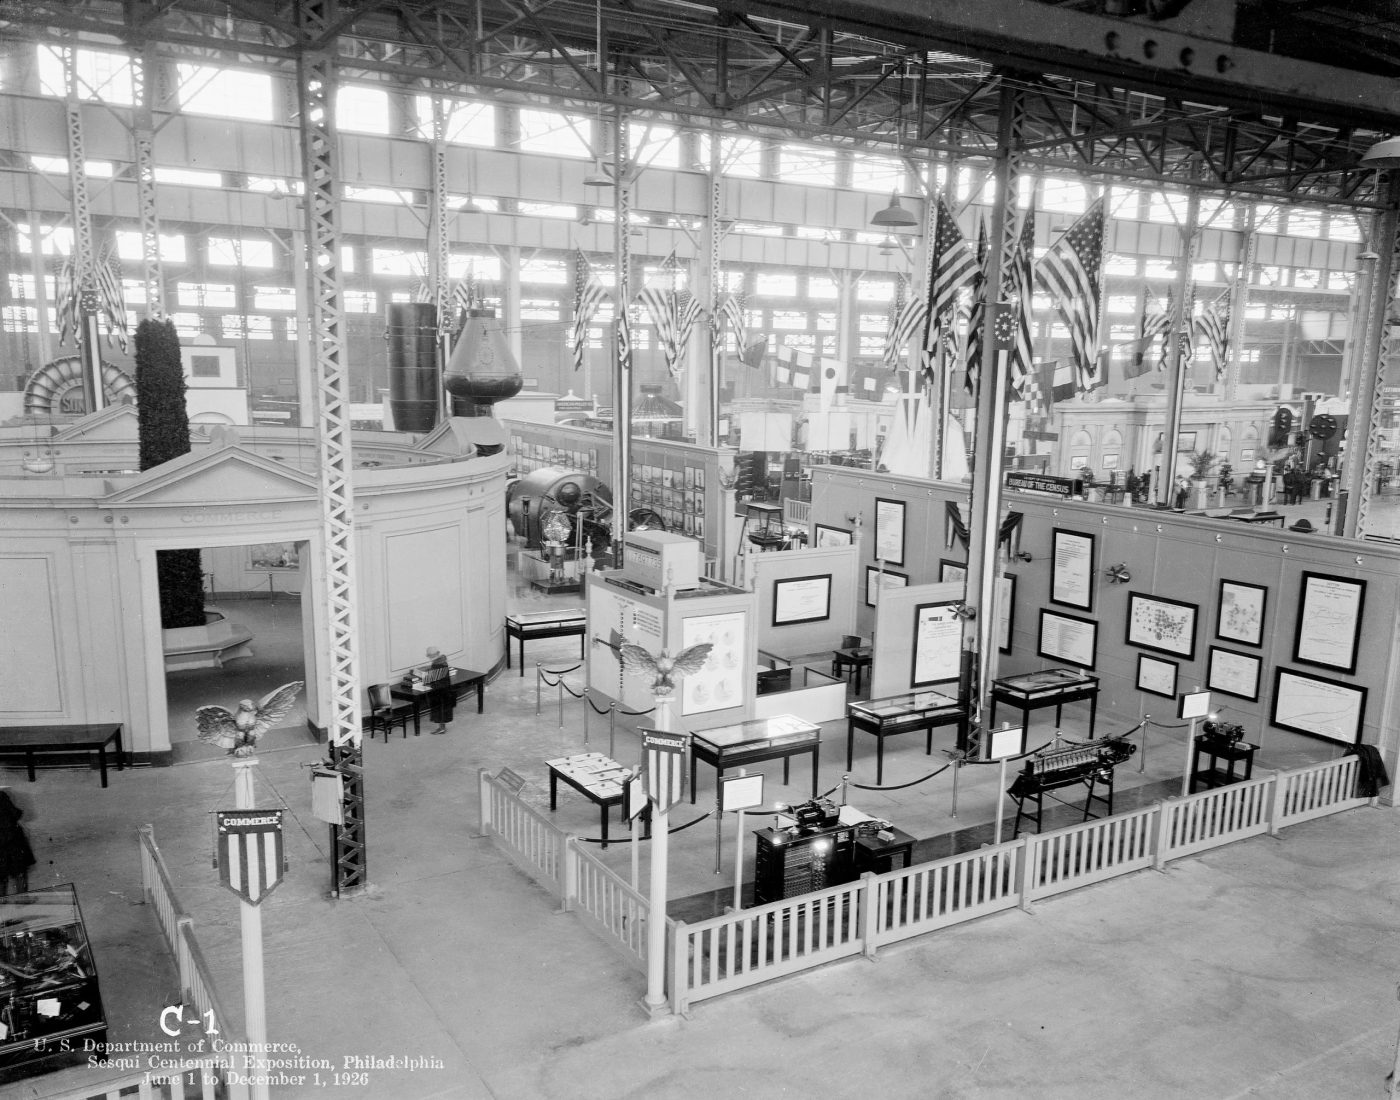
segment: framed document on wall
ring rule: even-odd
[[[1197,605],[1136,592],[1129,592],[1127,642],[1132,645],[1192,659],[1194,654]]]
[[[817,522],[814,526],[813,544],[815,548],[849,546],[853,541],[853,534],[850,530],[832,527]]]
[[[874,551],[875,558],[889,565],[904,566],[905,528],[906,506],[904,502],[885,498],[875,498]]]
[[[1302,575],[1302,586],[1293,656],[1296,661],[1354,673],[1356,669],[1366,582],[1304,571]]]
[[[1091,611],[1093,602],[1094,549],[1094,536],[1055,528],[1052,531],[1052,570],[1050,598],[1051,602]]]
[[[962,621],[955,612],[953,603],[919,604],[915,609],[911,684],[915,688],[940,682],[957,679],[960,672],[962,645]]]
[[[874,566],[866,566],[865,606],[873,607],[877,605],[878,597],[881,588],[900,588],[908,586],[908,576],[888,570],[882,572]]]
[[[965,564],[947,559],[941,559],[939,565],[939,583],[966,583],[966,568]]]
[[[780,626],[823,621],[830,617],[832,574],[826,574],[775,580],[772,626]]]
[[[1237,581],[1222,579],[1220,583],[1217,608],[1216,637],[1222,640],[1257,647],[1262,646],[1268,589],[1264,586]]]
[[[1147,693],[1175,699],[1178,666],[1175,662],[1165,661],[1142,653],[1138,658],[1137,681],[1137,690]]]
[[[1207,687],[1212,690],[1252,701],[1258,701],[1261,658],[1256,655],[1239,653],[1213,646],[1209,650],[1207,677]]]
[[[1037,654],[1084,668],[1094,668],[1096,655],[1097,623],[1091,620],[1043,609],[1040,613],[1040,623]]]
[[[1345,745],[1355,744],[1360,741],[1367,694],[1366,688],[1327,679],[1280,667],[1276,669],[1271,723],[1278,727],[1316,736]]]
[[[999,579],[998,610],[998,648],[1001,653],[1010,653],[1012,649],[1012,633],[1014,626],[1015,599],[1016,593],[1016,574],[1003,574]]]

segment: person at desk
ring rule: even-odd
[[[446,734],[446,724],[452,720],[455,703],[455,692],[451,683],[451,669],[445,656],[435,647],[430,647],[425,651],[430,663],[419,670],[422,682],[428,693],[429,715],[437,726],[428,732],[434,735]]]
[[[0,788],[0,896],[27,892],[29,888],[28,879],[29,868],[36,862],[24,829],[20,822],[24,812],[12,801],[6,788]]]

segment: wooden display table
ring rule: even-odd
[[[524,649],[526,640],[577,635],[580,639],[580,658],[585,656],[587,616],[583,608],[571,608],[553,611],[508,615],[505,620],[507,669],[511,667],[511,639],[517,640],[519,647],[520,674],[523,678],[525,668]]]
[[[697,760],[715,767],[717,785],[727,769],[775,759],[783,759],[783,783],[788,784],[790,757],[809,752],[812,760],[812,796],[817,796],[820,727],[790,714],[785,714],[694,732],[691,737],[690,783],[692,805],[696,802],[696,780]]]
[[[1027,674],[997,679],[992,682],[992,702],[989,728],[995,728],[998,703],[1005,703],[1020,710],[1022,715],[1022,726],[1029,730],[1029,718],[1032,711],[1051,706],[1055,706],[1055,724],[1060,726],[1063,704],[1086,700],[1090,703],[1089,737],[1094,737],[1099,678],[1092,674],[1065,668],[1055,668]]]
[[[1208,789],[1249,780],[1252,776],[1253,758],[1259,746],[1241,741],[1229,742],[1217,737],[1201,735],[1195,737],[1188,793],[1194,793],[1199,786]],[[1237,777],[1235,773],[1236,763],[1244,763],[1243,774]],[[1205,767],[1201,767],[1202,757],[1209,761]],[[1218,765],[1222,761],[1227,765],[1223,770]]]
[[[391,698],[413,703],[413,721],[415,729],[415,737],[419,735],[421,713],[433,690],[431,686],[416,681],[401,681],[390,688]],[[451,671],[450,682],[456,696],[460,698],[465,689],[475,687],[478,715],[484,711],[484,690],[486,673],[453,667]]]
[[[842,677],[848,668],[854,671],[852,682],[854,690],[859,695],[862,679],[862,670],[871,666],[873,658],[873,646],[859,646],[833,649],[832,676]]]
[[[926,755],[931,755],[933,729],[940,725],[957,724],[959,744],[966,738],[967,708],[956,699],[934,691],[920,691],[878,699],[847,704],[848,725],[847,770],[853,767],[854,731],[861,728],[877,738],[877,761],[876,784],[882,784],[884,741],[886,737],[919,730],[926,730]]]
[[[895,835],[892,840],[882,840],[876,835],[858,834],[855,841],[854,862],[856,875],[869,871],[878,874],[909,867],[912,862],[912,850],[917,838],[893,825],[888,831]]]
[[[595,751],[546,761],[550,778],[550,811],[556,810],[558,783],[560,779],[600,807],[601,847],[608,847],[608,811],[613,806],[622,807],[624,796],[623,784],[631,774],[631,769]]]
[[[113,745],[117,770],[123,770],[125,759],[121,723],[39,726],[0,726],[0,756],[24,756],[29,782],[35,782],[36,755],[83,753],[97,753],[102,787],[108,787],[107,745]]]

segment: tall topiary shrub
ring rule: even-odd
[[[189,425],[179,341],[172,321],[145,319],[138,326],[135,338],[135,383],[137,394],[140,469],[144,471],[189,452]],[[205,624],[202,563],[198,549],[157,551],[158,580],[163,630]]]

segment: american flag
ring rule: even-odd
[[[1067,230],[1046,255],[1039,266],[1040,277],[1050,291],[1070,331],[1073,358],[1079,390],[1087,392],[1102,381],[1098,376],[1098,328],[1100,297],[1100,270],[1102,262],[1105,221],[1105,202],[1101,197]]]
[[[746,295],[731,293],[726,295],[720,307],[721,316],[728,324],[734,336],[736,347],[741,349],[746,346],[747,338],[745,309],[746,303]]]
[[[943,344],[943,330],[953,323],[953,311],[960,289],[971,282],[977,273],[977,258],[969,249],[946,202],[940,194],[935,203],[933,238],[929,251],[926,310],[923,322],[923,338],[920,357],[923,377],[930,382],[935,378]]]
[[[662,263],[658,278],[648,282],[636,295],[635,300],[643,305],[656,330],[658,344],[663,353],[668,370],[675,376],[677,372],[678,351],[681,344],[681,312],[675,287],[679,263],[674,249]],[[690,321],[691,326],[698,315],[697,311]],[[698,311],[699,307],[696,301],[694,309]],[[689,337],[688,327],[684,335]]]
[[[893,369],[897,367],[901,348],[890,340],[902,315],[907,298],[907,283],[904,275],[901,273],[896,276],[895,288],[887,314],[887,338],[882,360],[883,366]]]
[[[109,244],[94,263],[94,279],[99,296],[100,306],[107,322],[109,347],[114,337],[124,354],[128,349],[129,330],[121,281],[119,261],[114,247]]]
[[[1195,323],[1195,331],[1205,337],[1215,369],[1217,380],[1223,379],[1228,365],[1228,333],[1230,321],[1230,290],[1227,289],[1208,305]]]
[[[1023,218],[1021,229],[1009,275],[1008,296],[1016,306],[1014,344],[1010,361],[1010,384],[1022,397],[1032,404],[1031,412],[1038,411],[1029,391],[1036,385],[1031,330],[1031,318],[1033,291],[1035,225],[1036,215],[1033,199]]]
[[[911,297],[904,303],[887,336],[883,359],[884,364],[891,367],[897,367],[902,350],[908,342],[924,326],[927,310],[925,301],[919,297]]]
[[[616,343],[618,362],[624,370],[630,370],[631,366],[632,345],[630,329],[630,322],[625,309],[616,310],[615,324],[616,328]]]
[[[589,325],[602,302],[607,296],[606,290],[594,274],[590,265],[581,249],[575,249],[575,271],[573,316],[568,335],[571,357],[576,371],[582,370]]]
[[[454,285],[451,292],[451,302],[455,316],[450,319],[451,327],[456,328],[458,320],[472,309],[477,296],[474,278],[469,271],[467,276]]]
[[[673,376],[679,373],[678,359],[686,346],[696,323],[705,313],[697,297],[689,292],[682,292],[672,298],[675,315],[675,333],[673,353],[668,365]]]
[[[972,297],[967,329],[965,389],[975,396],[980,378],[982,351],[982,328],[984,321],[987,274],[986,269],[988,250],[988,243],[985,219],[981,219],[979,223],[977,253],[977,268],[971,281]]]

